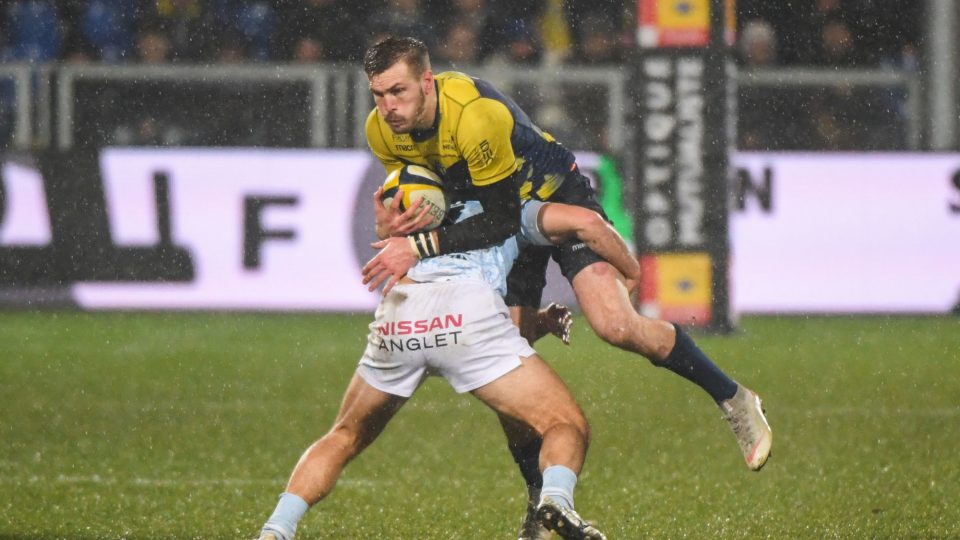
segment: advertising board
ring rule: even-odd
[[[373,255],[372,193],[383,178],[382,167],[363,150],[153,149],[112,148],[89,159],[51,155],[7,157],[0,170],[0,294],[31,304],[41,294],[55,294],[84,309],[182,310],[369,311],[378,299],[360,283],[360,266]],[[730,285],[732,309],[739,313],[944,313],[954,308],[960,294],[960,154],[799,154],[739,153],[732,158],[735,170],[729,201],[705,200],[705,204],[730,204]],[[678,310],[663,316],[696,316],[703,306],[703,260],[681,256],[661,261],[654,281],[662,288],[689,282],[692,286],[660,291]],[[545,300],[575,301],[562,277],[553,272]],[[580,153],[581,167],[589,173],[598,156]]]

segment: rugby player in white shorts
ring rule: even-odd
[[[260,539],[291,540],[304,513],[331,492],[342,469],[381,433],[388,422],[430,374],[444,377],[458,393],[470,392],[498,414],[528,427],[543,439],[538,461],[544,477],[537,517],[543,525],[566,538],[604,539],[604,534],[578,516],[573,507],[573,492],[590,439],[589,424],[562,380],[533,350],[514,325],[502,297],[506,289],[506,277],[517,253],[517,240],[512,238],[494,247],[422,259],[395,286],[388,282],[368,335],[368,343],[354,375],[347,388],[332,429],[307,449],[295,467],[275,510],[262,529]],[[605,247],[620,243],[622,239],[607,225],[576,230],[539,230],[539,226],[550,223],[561,228],[565,221],[550,222],[543,204],[526,208],[521,241],[548,242],[557,235],[573,234],[605,251]],[[480,203],[467,201],[459,219],[480,213]]]

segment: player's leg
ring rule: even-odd
[[[531,344],[548,333],[554,333],[557,329],[556,321],[552,320],[549,313],[540,310],[542,291],[546,284],[546,273],[548,264],[555,247],[525,244],[520,247],[519,253],[508,275],[507,282],[507,293],[504,299],[510,310],[511,317],[523,337]]]
[[[674,372],[695,383],[707,392],[724,411],[742,449],[749,468],[759,470],[768,455],[772,435],[755,394],[739,385],[720,370],[679,327],[666,322],[640,316],[634,308],[629,291],[630,286],[613,266],[579,242],[567,241],[561,245],[558,259],[563,273],[572,284],[582,310],[590,325],[602,339],[623,349],[643,355],[654,364]],[[602,216],[603,212],[588,181],[580,175],[574,175],[567,180],[556,195],[557,201],[590,209]],[[567,213],[568,219],[576,215]]]
[[[526,486],[527,494],[526,512],[521,520],[518,535],[518,540],[546,540],[552,536],[549,530],[541,525],[536,515],[540,501],[543,479],[539,466],[539,456],[542,443],[542,439],[538,433],[527,425],[516,420],[498,413],[497,415],[507,440],[508,448],[523,477]]]
[[[486,385],[472,391],[475,396],[499,414],[529,428],[543,439],[539,457],[540,469],[556,464],[566,466],[578,474],[582,466],[590,435],[587,421],[566,386],[556,373],[537,354],[523,359],[522,366]]]
[[[389,421],[408,399],[384,392],[373,387],[355,373],[350,383],[335,421],[330,431],[308,448],[298,462],[287,484],[287,491],[297,494],[313,505],[330,492],[344,466],[378,437]]]
[[[543,335],[538,314],[543,289],[546,283],[546,269],[554,248],[530,245],[523,245],[508,277],[508,289],[504,300],[509,307],[511,319],[525,339],[532,344]],[[536,517],[536,510],[540,500],[542,477],[539,466],[539,457],[542,441],[538,434],[527,426],[509,417],[498,415],[506,437],[509,450],[522,475],[527,489],[528,499],[519,535],[522,540],[546,538],[550,536],[550,532],[540,525]]]
[[[560,203],[547,203],[536,201],[529,201],[523,206],[521,233],[526,240],[537,245],[555,246],[570,241],[579,241],[600,257],[614,266],[620,273],[633,282],[639,281],[640,267],[638,260],[631,252],[625,241],[600,211],[583,206]]]
[[[646,318],[636,312],[629,297],[625,279],[613,266],[604,261],[590,263],[584,268],[576,273],[570,281],[584,316],[599,337],[614,346],[640,354],[655,363],[663,361],[674,347],[676,333],[673,325],[664,321]]]
[[[540,439],[539,468],[543,477],[537,514],[541,522],[565,538],[605,538],[598,530],[580,518],[574,510],[574,490],[578,475],[583,465],[590,437],[589,426],[581,410],[560,377],[537,354],[523,359],[522,366],[486,385],[471,392],[503,418],[508,418],[518,426],[527,426]]]
[[[598,336],[612,345],[644,356],[656,366],[665,368],[696,384],[709,394],[723,411],[734,432],[749,468],[758,471],[767,460],[772,439],[772,433],[763,414],[759,398],[750,390],[740,385],[721,370],[680,327],[667,322],[641,316],[634,310],[629,298],[624,278],[606,261],[591,263],[575,274],[571,282],[583,314]]]
[[[627,295],[624,278],[608,263],[602,261],[591,264],[573,276],[572,285],[584,315],[590,325],[603,340],[615,346],[644,356],[655,365],[666,368],[690,380],[705,390],[718,404],[733,397],[737,390],[737,383],[730,378],[709,359],[682,330],[669,322],[643,317],[635,311]]]
[[[338,414],[330,431],[310,446],[299,459],[275,510],[264,526],[262,536],[273,533],[278,540],[292,540],[298,522],[309,508],[329,494],[346,464],[377,438],[389,421],[408,398],[385,393],[371,386],[355,373],[346,391]]]

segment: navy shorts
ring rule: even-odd
[[[509,306],[540,307],[543,289],[546,284],[546,273],[549,259],[553,258],[559,265],[562,273],[567,280],[572,282],[573,278],[582,270],[591,264],[605,260],[575,238],[557,246],[545,246],[523,245],[508,277],[505,303]],[[546,202],[555,202],[584,207],[596,212],[609,222],[588,179],[576,169],[571,172],[557,191],[548,198]]]

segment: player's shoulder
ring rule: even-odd
[[[444,72],[435,76],[441,82],[440,87],[441,98],[447,102],[446,110],[453,113],[457,119],[456,123],[463,127],[463,118],[470,118],[468,125],[480,128],[477,122],[494,122],[512,124],[509,111],[501,102],[483,95],[476,79],[466,74],[459,72]]]
[[[365,124],[365,134],[369,145],[373,146],[378,145],[382,146],[386,145],[386,138],[383,130],[390,129],[382,119],[377,109],[373,108],[367,117]]]
[[[368,133],[373,129],[377,128],[380,122],[380,116],[378,111],[376,107],[374,107],[367,116],[365,123],[365,127]]]
[[[459,72],[449,71],[437,74],[435,77],[440,83],[440,92],[443,99],[454,102],[462,107],[475,100],[482,97],[475,83],[473,78],[466,74]]]

